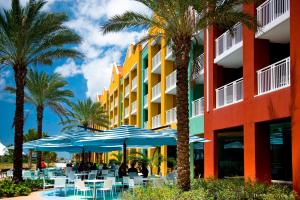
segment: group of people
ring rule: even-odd
[[[139,169],[134,167],[137,165],[136,164],[136,162],[132,162],[130,166],[131,167],[127,169],[127,165],[124,163],[123,162],[119,168],[118,174],[121,179],[123,176],[127,176],[129,172],[130,173],[136,173],[140,172],[144,178],[147,178],[149,173],[149,169],[148,171],[147,166],[145,162],[142,163]]]

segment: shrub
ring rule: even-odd
[[[42,180],[27,180],[23,182],[17,184],[12,181],[13,180],[6,179],[1,181],[0,182],[0,197],[8,197],[21,196],[25,196],[29,195],[32,191],[35,191],[42,188],[43,187],[43,183]]]
[[[191,190],[186,192],[181,191],[175,187],[168,186],[156,187],[137,188],[132,191],[124,192],[120,199],[129,200],[137,200],[135,199],[144,200],[160,199],[165,200],[244,200],[248,199],[263,200],[292,200],[296,199],[295,195],[290,187],[282,185],[276,184],[269,184],[271,185],[249,182],[245,183],[243,179],[237,178],[230,179],[225,179],[219,180],[213,179],[205,180],[201,179],[197,180],[193,180],[191,186]]]

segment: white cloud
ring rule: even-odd
[[[142,36],[146,34],[146,32],[140,31],[123,31],[119,33],[111,33],[103,36],[100,30],[100,25],[108,18],[117,14],[121,14],[128,10],[148,12],[143,5],[131,0],[77,0],[71,5],[73,5],[70,9],[74,17],[66,25],[74,30],[82,36],[83,41],[77,48],[84,53],[86,57],[84,63],[76,66],[75,65],[74,61],[69,61],[64,65],[57,68],[56,70],[67,75],[64,76],[70,76],[81,73],[87,82],[87,90],[86,95],[95,100],[96,93],[102,91],[103,88],[108,86],[109,84],[112,68],[114,62],[121,63],[122,53],[125,53],[130,44],[137,41]]]
[[[81,73],[81,71],[80,67],[76,65],[76,64],[73,59],[68,59],[66,63],[60,66],[55,69],[55,72],[60,74],[64,77],[72,77]]]

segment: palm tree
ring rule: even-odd
[[[36,130],[32,128],[33,129],[29,129],[27,133],[24,135],[23,140],[24,143],[27,142],[34,140],[35,140],[39,139],[38,134]],[[30,149],[29,148],[28,159],[28,168],[31,168],[32,164],[32,155],[33,151]],[[47,135],[48,134],[44,133],[43,132],[42,137],[47,137]]]
[[[63,13],[57,13],[43,12],[42,9],[47,2],[43,0],[29,0],[25,7],[21,7],[19,0],[11,0],[11,9],[0,12],[0,63],[5,66],[9,66],[13,68],[16,88],[16,107],[14,119],[15,136],[14,139],[15,152],[14,161],[14,175],[13,179],[17,182],[22,181],[22,152],[24,115],[24,89],[26,81],[27,68],[30,66],[39,64],[46,65],[51,65],[55,59],[71,57],[72,58],[81,58],[82,56],[78,51],[67,48],[80,42],[81,38],[74,32],[67,28],[64,24],[67,20],[67,16]]]
[[[102,27],[103,33],[116,32],[120,31],[126,28],[133,28],[137,27],[146,28],[150,28],[151,34],[143,38],[140,43],[159,36],[163,36],[169,44],[172,41],[171,45],[175,59],[175,67],[177,71],[177,94],[176,98],[177,110],[177,130],[178,134],[177,147],[177,158],[178,184],[181,189],[186,190],[190,190],[189,143],[189,127],[188,104],[188,71],[189,55],[191,48],[191,42],[198,31],[203,30],[209,26],[214,24],[223,28],[227,28],[231,27],[239,21],[250,28],[255,29],[256,25],[255,18],[235,8],[242,3],[250,3],[251,0],[135,0],[141,3],[149,9],[152,14],[129,11],[122,14],[114,16],[107,21]]]
[[[63,89],[68,83],[64,80],[62,76],[56,73],[49,75],[44,72],[40,72],[29,70],[26,79],[25,93],[24,95],[26,103],[29,103],[34,105],[36,109],[37,117],[37,129],[38,139],[42,138],[43,127],[43,123],[44,111],[47,106],[51,109],[62,119],[63,116],[67,116],[67,111],[64,107],[64,104],[71,105],[69,98],[74,96],[72,91]],[[37,169],[41,169],[42,153],[37,151]],[[15,93],[16,89],[12,87],[6,87],[6,90],[11,91],[9,92]]]
[[[94,102],[89,98],[85,100],[82,100],[84,101],[79,100],[75,103],[71,103],[71,111],[69,111],[69,115],[68,119],[62,121],[62,124],[65,125],[64,129],[70,129],[79,126],[81,126],[86,129],[90,126],[98,126],[107,128],[108,126],[108,117],[105,110],[103,108],[99,102]]]

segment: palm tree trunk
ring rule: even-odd
[[[28,159],[28,168],[31,169],[32,165],[32,150],[29,150]]]
[[[23,150],[23,137],[24,115],[24,91],[26,72],[27,74],[26,66],[15,65],[13,68],[14,70],[15,81],[16,87],[16,96],[15,107],[16,105],[14,120],[15,135],[14,138],[14,155],[13,162],[14,168],[13,179],[16,183],[22,181],[22,168],[23,160],[22,156]]]
[[[42,138],[42,127],[43,115],[44,107],[42,105],[38,105],[37,108],[37,127],[38,135],[38,139]],[[37,169],[41,169],[42,153],[43,152],[38,151],[37,154],[37,160],[36,167]]]
[[[175,54],[175,65],[177,72],[177,93],[176,97],[177,115],[177,135],[178,133],[177,140],[177,165],[178,181],[178,185],[182,190],[186,191],[190,189],[190,182],[189,145],[189,130],[188,97],[188,72],[189,56],[189,52],[191,48],[191,39],[183,37],[182,38],[178,38],[174,42],[175,47],[174,50],[176,49]]]

